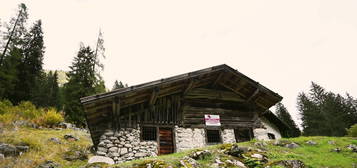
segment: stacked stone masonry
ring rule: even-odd
[[[125,129],[121,129],[115,133],[111,130],[106,131],[101,137],[98,145],[96,154],[100,156],[106,156],[112,158],[116,163],[120,163],[126,161],[152,156],[157,156],[158,152],[158,145],[156,141],[141,141],[140,133],[140,129],[127,128]],[[184,128],[175,126],[173,130],[174,136],[175,152],[178,152],[190,149],[203,147],[208,145],[206,142],[206,133],[204,128]],[[277,128],[271,127],[268,123],[264,122],[264,126],[267,128],[257,128],[253,130],[255,139],[265,140],[269,139],[266,133],[271,133],[275,134],[277,138],[280,138],[280,133]],[[221,129],[221,138],[223,143],[236,143],[234,129]]]
[[[205,138],[205,130],[201,128],[189,128],[175,127],[175,131],[174,129],[175,134],[176,146],[176,151],[178,152],[189,149],[196,148],[204,147],[206,145]]]
[[[124,161],[127,161],[140,158],[152,156],[156,156],[158,152],[157,151],[157,142],[153,141],[140,141],[140,129],[126,128],[128,129],[120,129],[117,133],[110,130],[106,131],[101,137],[98,145],[96,154],[100,156],[106,156],[112,158],[116,163],[120,163]]]

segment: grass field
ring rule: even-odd
[[[68,129],[59,130],[49,129],[18,128],[17,130],[5,130],[1,133],[0,142],[12,144],[16,145],[22,143],[28,144],[31,147],[29,151],[15,158],[10,157],[0,162],[0,167],[29,168],[36,167],[43,162],[47,160],[51,160],[60,164],[64,168],[72,168],[85,166],[87,161],[68,161],[63,158],[63,154],[68,151],[79,150],[88,152],[91,157],[89,150],[92,144],[89,135],[85,132]],[[281,160],[300,160],[304,162],[307,167],[317,168],[324,167],[335,168],[339,167],[346,168],[352,168],[354,163],[357,167],[357,154],[350,151],[345,147],[350,144],[357,144],[357,140],[349,137],[299,137],[297,138],[283,139],[283,141],[294,142],[301,146],[294,149],[274,145],[273,142],[267,142],[264,151],[260,151],[260,153],[267,156],[269,161],[265,166]],[[191,153],[192,150],[188,151],[133,161],[115,165],[115,167],[121,167],[125,168],[134,167],[141,167],[146,163],[155,161],[161,163],[157,165],[170,165],[173,167],[180,167],[179,161],[185,156]],[[222,153],[222,149],[230,146],[232,144],[223,144],[221,145],[210,146],[203,148],[208,150],[213,154],[209,157],[198,161],[201,167],[211,167],[218,156],[221,160],[232,159],[232,156]],[[253,144],[259,141],[254,140],[237,144],[240,146],[250,147],[254,149],[259,148]],[[81,139],[78,141],[67,141],[62,137],[66,134],[71,134]],[[47,140],[55,136],[61,140],[61,145]],[[309,145],[305,143],[309,140],[317,141],[317,145]],[[331,152],[336,148],[340,148],[342,152]],[[335,144],[329,144],[328,141],[334,141]],[[248,162],[243,159],[242,162]]]

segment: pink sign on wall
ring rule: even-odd
[[[206,126],[221,126],[220,120],[220,116],[218,115],[211,115],[207,114],[203,116],[205,117],[205,122]]]

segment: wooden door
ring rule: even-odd
[[[159,155],[165,154],[169,154],[174,152],[173,137],[172,133],[172,129],[170,128],[159,128]]]

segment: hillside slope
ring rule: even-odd
[[[357,165],[357,153],[346,147],[351,144],[357,145],[357,140],[349,137],[298,137],[300,138],[283,139],[277,142],[271,141],[272,142],[253,141],[237,144],[224,144],[211,146],[201,149],[197,149],[189,151],[156,157],[138,160],[110,166],[127,168],[131,167],[144,168],[150,167],[154,168],[159,167],[233,167],[241,162],[248,167],[264,167],[268,166],[275,167],[284,167],[282,160],[298,160],[304,163],[305,167],[336,167],[351,168]],[[0,147],[2,143],[14,145],[28,145],[29,149],[24,152],[19,156],[0,158],[0,167],[29,168],[36,167],[49,161],[64,168],[77,167],[91,167],[87,165],[87,159],[91,156],[90,149],[92,144],[88,133],[82,130],[74,129],[55,129],[13,128],[0,130]],[[77,140],[68,136],[73,135]],[[280,166],[277,165],[280,161]],[[295,143],[295,145],[290,144]]]

